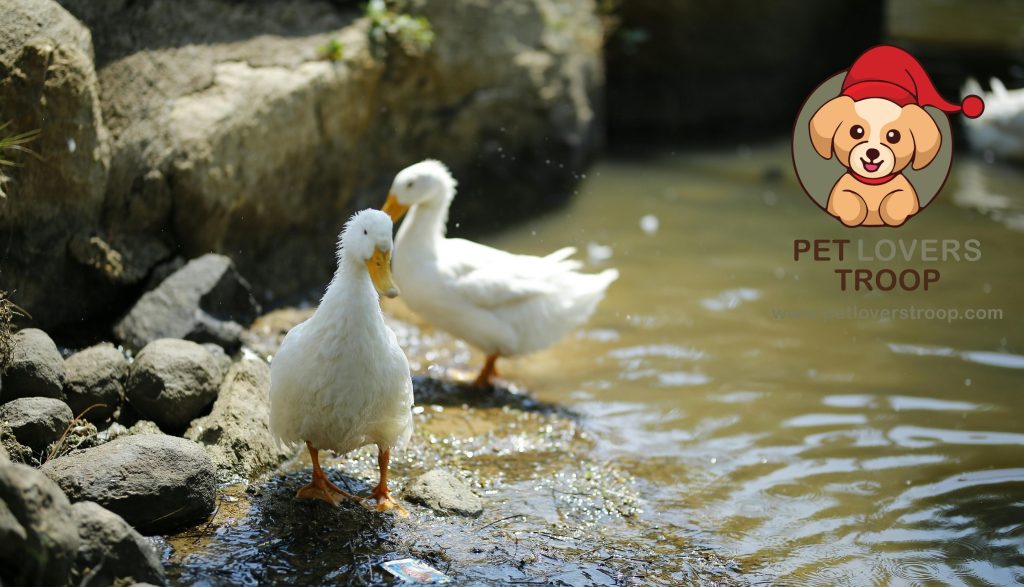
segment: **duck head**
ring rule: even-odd
[[[382,210],[389,215],[393,222],[397,222],[412,206],[439,203],[447,204],[454,195],[456,182],[445,165],[437,160],[428,159],[405,168],[396,175]]]
[[[342,262],[360,263],[365,265],[375,288],[380,295],[393,298],[400,293],[391,276],[391,260],[393,248],[392,231],[393,223],[386,213],[376,210],[364,210],[355,214],[347,224],[341,236],[339,254]]]

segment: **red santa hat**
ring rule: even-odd
[[[913,104],[923,107],[932,106],[950,114],[960,112],[968,118],[977,118],[984,110],[984,104],[981,98],[975,95],[968,95],[959,105],[946,101],[938,92],[920,63],[906,51],[893,46],[881,45],[868,50],[857,59],[847,73],[842,86],[842,94],[856,100],[871,98],[885,98],[901,106]]]

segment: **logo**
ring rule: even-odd
[[[959,104],[948,102],[938,93],[921,64],[903,49],[883,45],[870,49],[860,56],[849,69],[825,81],[806,100],[798,116],[793,135],[793,156],[795,171],[804,190],[818,206],[848,227],[898,227],[926,207],[937,196],[948,175],[952,160],[952,135],[948,114],[960,113],[970,118],[981,116],[985,105],[979,96],[969,95]]]

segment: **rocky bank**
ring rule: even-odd
[[[0,200],[0,239],[9,246],[2,263],[3,288],[45,328],[97,316],[113,318],[125,311],[148,277],[179,255],[189,260],[208,252],[226,252],[251,281],[259,301],[274,300],[324,284],[335,266],[330,252],[343,221],[356,209],[382,203],[391,178],[401,167],[429,156],[447,161],[461,181],[453,218],[483,230],[559,203],[600,142],[601,28],[592,0],[534,0],[512,3],[435,0],[401,0],[369,15],[364,2],[309,0],[291,2],[173,1],[9,0],[0,14],[0,122],[11,120],[10,133],[42,129],[32,148],[40,157],[12,151],[19,165]],[[392,26],[400,13],[423,17],[431,35]]]

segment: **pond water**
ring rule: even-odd
[[[1024,331],[1021,245],[1024,241],[1024,173],[960,155],[941,195],[931,206],[900,229],[846,229],[822,213],[802,192],[791,171],[788,146],[778,145],[708,153],[667,153],[640,161],[612,160],[593,166],[570,207],[482,241],[513,251],[540,254],[569,244],[578,247],[592,270],[614,265],[622,273],[590,324],[568,340],[538,355],[506,362],[503,374],[544,400],[565,403],[582,415],[596,454],[634,475],[645,519],[679,528],[694,542],[737,560],[745,572],[792,584],[906,584],[933,581],[948,584],[1007,584],[1024,580]],[[924,239],[978,241],[980,259],[866,261],[833,261],[793,260],[794,239],[850,239],[868,255]],[[937,270],[941,278],[926,291],[841,291],[836,268]],[[971,309],[1002,311],[1001,318],[966,320],[928,319],[927,310],[966,312]],[[916,319],[881,315],[880,310],[913,308],[922,314]]]
[[[486,499],[480,519],[445,518],[414,507],[412,518],[370,515],[354,504],[335,510],[293,498],[311,464],[303,454],[263,480],[226,487],[212,522],[166,539],[163,558],[174,583],[210,585],[390,584],[379,563],[408,555],[427,561],[464,584],[661,585],[696,584],[1008,584],[1024,581],[1024,429],[1020,421],[1024,360],[1020,245],[1024,239],[1024,174],[1011,168],[961,157],[941,197],[901,229],[846,229],[825,215],[802,192],[791,172],[787,146],[776,145],[708,153],[667,153],[634,161],[617,158],[594,165],[569,207],[481,241],[517,252],[540,254],[572,244],[591,271],[616,266],[622,274],[589,324],[546,352],[500,363],[504,378],[536,399],[505,391],[488,394],[417,377],[416,434],[391,463],[396,489],[435,466],[454,471]],[[446,378],[480,367],[482,356],[417,320],[397,299],[384,304],[415,372]],[[935,271],[939,278],[925,291],[842,291],[836,269]],[[370,447],[349,456],[321,456],[330,475],[355,491],[366,491],[377,475]],[[248,346],[271,356],[284,333],[312,312],[306,308],[278,310],[256,321]],[[795,239],[850,239],[843,261],[793,260]],[[938,320],[937,315],[972,310],[1002,312],[988,319]],[[886,256],[914,246],[916,258],[881,261],[856,258]],[[920,246],[937,256],[955,246],[962,256],[920,260]]]

